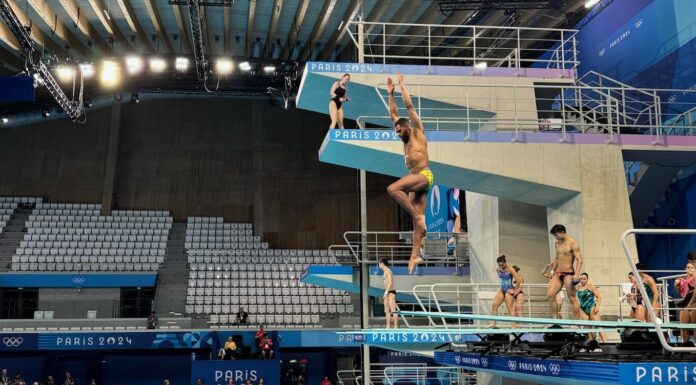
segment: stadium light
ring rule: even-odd
[[[596,5],[601,1],[599,0],[587,0],[585,4],[585,8],[589,9]]]
[[[9,122],[9,118],[6,116],[2,116],[1,120],[3,124],[7,124]]]
[[[483,61],[475,64],[474,66],[476,69],[483,70],[487,68],[487,62]]]
[[[251,66],[249,62],[247,61],[239,63],[239,66],[242,71],[249,71],[251,70]]]
[[[79,69],[81,73],[84,78],[89,78],[93,77],[95,72],[94,67],[92,64],[88,63],[82,63],[84,64],[79,64]]]
[[[75,76],[76,72],[75,67],[67,65],[60,65],[56,67],[56,73],[59,81],[64,82],[68,82],[73,80]]]
[[[233,61],[227,58],[220,58],[216,60],[215,71],[217,75],[228,75],[232,73],[233,69]]]
[[[276,71],[276,67],[273,65],[267,65],[266,67],[265,65],[263,69],[265,73],[271,73]]]
[[[112,60],[105,60],[102,64],[102,69],[100,79],[103,85],[107,87],[114,87],[119,83],[120,79],[120,68],[117,62]]]
[[[49,117],[50,116],[50,112],[49,109],[42,109],[42,112],[41,113],[43,118]]]
[[[127,69],[130,74],[136,74],[142,71],[144,64],[142,58],[141,58],[137,56],[130,56],[126,58],[126,65]]]
[[[150,70],[155,73],[159,73],[164,71],[167,67],[166,62],[164,59],[160,58],[151,58],[149,63],[150,65]]]
[[[175,68],[177,71],[184,72],[188,70],[189,64],[189,59],[184,57],[177,57],[175,61]]]

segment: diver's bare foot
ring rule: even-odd
[[[423,262],[423,258],[422,258],[419,256],[410,259],[408,267],[409,274],[413,274],[414,271],[417,266]]]

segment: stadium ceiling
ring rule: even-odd
[[[567,27],[584,13],[584,0],[548,1],[444,0],[203,0],[200,10],[205,55],[241,57],[282,61],[331,60],[352,61],[355,51],[347,34],[338,27],[356,15],[363,15],[364,20],[397,23],[503,25],[510,11],[517,11],[520,15],[518,27]],[[6,0],[24,25],[31,26],[31,36],[40,50],[62,61],[70,58],[80,61],[93,61],[108,57],[132,54],[149,55],[186,55],[193,57],[193,45],[187,0]],[[0,23],[0,73],[15,73],[23,68],[21,47],[4,23]],[[534,3],[537,7],[523,7],[523,3]]]

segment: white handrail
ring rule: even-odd
[[[632,234],[677,234],[692,235],[696,234],[696,229],[630,229],[625,231],[621,237],[620,242],[628,262],[637,282],[637,287],[643,298],[649,298],[642,279],[635,264],[627,241],[627,237]],[[670,345],[669,341],[665,338],[661,323],[656,316],[651,301],[643,301],[648,313],[652,315],[653,323],[660,342],[664,349],[673,353],[696,352],[696,347],[677,347]]]

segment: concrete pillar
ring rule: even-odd
[[[112,206],[116,172],[118,161],[118,157],[120,137],[121,109],[121,103],[116,103],[111,108],[111,114],[109,128],[109,138],[107,148],[107,153],[104,172],[101,215],[110,215]]]

